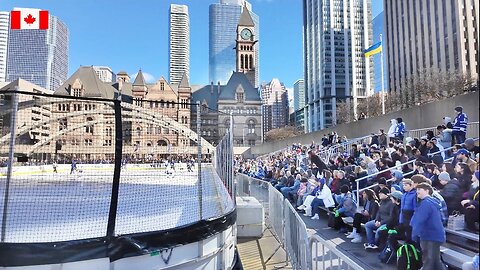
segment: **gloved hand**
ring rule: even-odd
[[[339,217],[340,215],[339,211],[337,210],[335,210],[335,217]]]
[[[398,234],[398,232],[394,229],[390,229],[392,230],[388,230],[388,234]]]
[[[387,228],[385,224],[383,225],[382,225],[377,229],[381,231],[383,230],[387,230]]]

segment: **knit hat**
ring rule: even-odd
[[[469,138],[465,140],[464,144],[467,145],[472,146],[476,143],[475,142],[473,138]]]
[[[348,185],[343,185],[342,187],[341,185],[340,191],[343,195],[344,194],[348,193],[349,189]]]
[[[454,110],[458,112],[462,112],[463,111],[463,107],[461,106],[457,106],[457,108],[456,106]]]
[[[402,180],[403,178],[403,173],[401,171],[397,170],[396,169],[393,173],[393,176],[397,179]]]
[[[390,195],[390,190],[387,188],[386,187],[382,188],[379,192],[379,194],[382,193],[388,196]]]
[[[444,180],[442,181],[447,181],[447,182],[451,180],[449,173],[445,172],[441,172],[438,177],[439,182],[440,181]]]
[[[395,191],[391,193],[390,196],[396,198],[397,200],[401,200],[401,199],[403,195],[404,194],[400,191]]]

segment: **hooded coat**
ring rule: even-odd
[[[421,201],[420,205],[415,212],[410,223],[412,227],[412,239],[420,238],[421,241],[430,241],[434,242],[445,243],[446,239],[446,234],[442,223],[441,212],[441,206],[436,200],[429,196],[428,196]]]
[[[391,126],[389,128],[388,133],[387,133],[389,138],[394,138],[395,136],[395,131],[398,123],[396,119],[391,119],[390,122],[391,122]]]

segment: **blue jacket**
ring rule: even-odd
[[[356,212],[356,202],[353,197],[352,193],[348,193],[344,196],[337,196],[338,204],[338,211],[340,214],[344,214],[346,216],[353,217]]]
[[[415,211],[417,207],[417,198],[416,191],[417,190],[413,189],[408,192],[409,193],[404,193],[401,199],[401,205],[400,209],[401,209],[399,217],[399,223],[402,224],[403,222],[403,216],[402,211],[405,210]]]
[[[440,210],[441,206],[438,201],[429,196],[423,199],[414,214],[410,223],[412,227],[412,239],[420,238],[421,241],[428,241],[444,243],[446,240],[446,236],[442,221]]]
[[[453,131],[460,132],[466,132],[467,129],[468,119],[467,115],[465,113],[461,113],[456,116],[456,117],[453,124]]]
[[[395,130],[394,132],[395,136],[403,136],[405,132],[406,126],[405,128],[405,123],[403,122],[396,124]]]

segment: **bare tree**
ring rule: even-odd
[[[269,131],[265,134],[265,141],[274,141],[292,137],[297,136],[303,134],[303,133],[293,126],[286,126],[286,127],[274,129]]]
[[[349,101],[345,100],[338,100],[336,104],[336,114],[337,124],[341,124],[350,122],[354,120],[354,112],[353,103]]]

